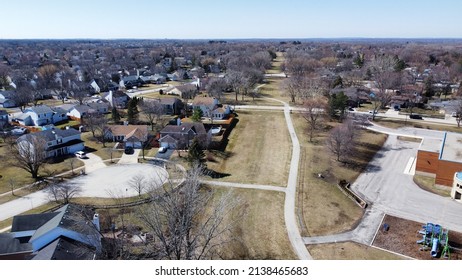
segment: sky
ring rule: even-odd
[[[458,0],[281,0],[134,0],[127,1],[111,0],[0,0],[1,13],[0,18],[0,39],[75,39],[79,38],[106,39],[130,38],[137,39],[237,39],[260,38],[462,38],[462,1]]]

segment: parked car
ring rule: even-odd
[[[160,153],[165,153],[166,152],[168,148],[166,147],[160,147],[158,151]]]
[[[410,117],[410,119],[418,119],[422,120],[423,119],[421,115],[416,114],[412,114],[408,117]]]
[[[83,159],[87,158],[86,153],[82,151],[78,151],[74,153],[76,157]]]
[[[124,153],[127,154],[133,154],[134,152],[134,148],[130,146],[126,147],[125,148]]]

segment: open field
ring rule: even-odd
[[[238,112],[238,117],[239,121],[230,136],[228,145],[225,152],[211,152],[212,156],[207,163],[209,168],[225,175],[221,180],[233,182],[274,185],[277,186],[285,186],[287,183],[289,167],[289,163],[291,155],[291,144],[284,116],[282,112],[243,112]]]
[[[266,72],[269,74],[277,74],[282,72],[281,70],[281,66],[285,59],[284,57],[284,53],[280,52],[278,52],[276,53],[277,57],[272,61],[272,68]]]
[[[314,259],[321,260],[401,260],[405,258],[399,256],[385,251],[364,245],[353,242],[343,242],[341,243],[333,243],[317,245],[308,245],[307,247]]]
[[[243,206],[233,210],[243,212],[242,216],[237,221],[231,234],[236,239],[223,249],[223,257],[226,259],[256,259],[260,260],[267,259],[296,259],[296,255],[292,251],[290,242],[288,238],[284,220],[284,194],[277,192],[238,189],[234,189],[232,194],[241,200]],[[226,190],[223,188],[217,188],[219,193]]]
[[[302,235],[311,236],[340,233],[352,229],[359,221],[364,211],[341,192],[336,186],[340,179],[352,182],[357,178],[375,154],[382,146],[386,139],[386,135],[363,131],[359,139],[356,156],[351,159],[349,164],[338,163],[332,157],[323,144],[328,131],[319,132],[312,143],[308,142],[307,124],[301,115],[293,114],[294,124],[301,143],[301,158],[299,174],[298,205],[297,203],[299,218],[302,222]],[[324,178],[317,178],[320,172]],[[329,123],[329,125],[337,125],[337,123]]]

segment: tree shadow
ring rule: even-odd
[[[204,172],[204,175],[208,176],[214,179],[218,179],[227,177],[231,175],[232,174],[227,173],[223,173],[212,170],[207,168]]]

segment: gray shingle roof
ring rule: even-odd
[[[15,239],[13,235],[9,233],[0,233],[0,256],[3,255],[8,255],[16,253],[27,252],[32,252],[32,245],[29,243],[22,243],[17,239]]]
[[[54,129],[42,131],[31,134],[28,134],[31,136],[25,135],[21,136],[18,140],[28,140],[30,136],[31,137],[35,137],[34,136],[38,137],[42,137],[47,141],[52,141],[56,139],[55,135],[56,135],[63,138],[75,135],[81,134],[79,131],[73,128],[63,130],[59,129]]]
[[[49,106],[45,105],[41,105],[37,106],[31,107],[29,108],[34,112],[38,114],[41,114],[52,113],[53,111]]]
[[[53,212],[49,213],[38,214],[26,215],[22,215],[14,216],[12,224],[11,232],[27,231],[31,230],[35,230],[37,229],[46,223],[58,214],[57,212]]]

